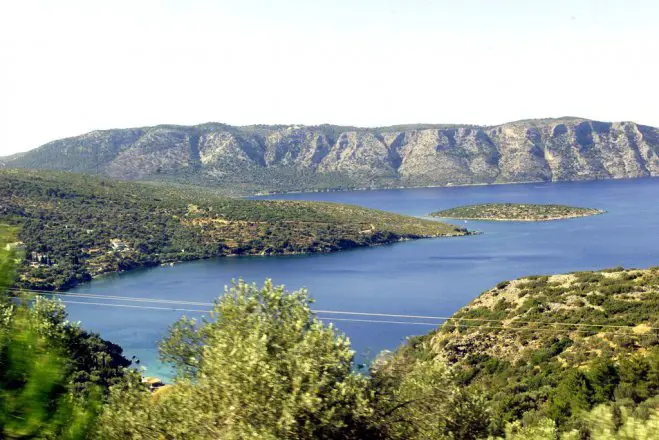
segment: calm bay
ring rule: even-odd
[[[528,275],[599,269],[616,266],[643,267],[659,265],[659,179],[631,180],[405,189],[293,194],[262,197],[268,199],[312,200],[346,203],[417,216],[425,216],[430,212],[466,204],[503,202],[560,204],[605,209],[607,214],[590,217],[548,222],[505,222],[449,221],[484,233],[476,236],[418,240],[328,254],[272,257],[230,257],[132,271],[104,277],[79,286],[71,292],[163,300],[208,303],[222,293],[224,286],[239,278],[260,284],[268,277],[291,290],[306,287],[316,301],[313,308],[325,310],[447,317],[482,292],[500,281]],[[167,370],[157,362],[157,344],[171,324],[181,315],[200,317],[207,307],[142,301],[91,299],[67,297],[65,301],[72,320],[81,321],[83,326],[122,346],[127,356],[138,356],[148,375],[167,376]],[[439,320],[415,319],[416,324],[380,323],[339,320],[335,318],[373,320],[378,318],[333,314],[336,326],[349,335],[360,359],[369,359],[383,349],[395,349],[407,336],[429,332]],[[380,320],[399,321],[393,317]]]

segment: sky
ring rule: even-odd
[[[0,156],[28,150],[50,141],[95,130],[164,124],[195,124],[212,121],[233,124],[331,124],[373,126],[412,123],[465,123],[489,125],[527,118],[578,116],[609,121],[630,120],[659,127],[659,2],[638,0],[328,0],[129,0],[1,0],[0,5]]]

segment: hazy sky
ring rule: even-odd
[[[374,126],[416,122],[494,124],[517,119],[570,115],[606,120],[631,120],[659,127],[659,2],[635,0],[518,0],[448,1],[434,0],[271,0],[207,0],[101,0],[1,0],[0,9],[0,155],[27,150],[54,139],[100,129],[172,123],[191,124],[213,121],[235,124],[272,123],[335,124]]]

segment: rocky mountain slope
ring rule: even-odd
[[[96,131],[80,136],[54,141],[27,153],[2,159],[6,167],[40,168],[98,173],[121,179],[167,180],[223,187],[235,193],[368,187],[438,185],[622,178],[632,178],[659,175],[659,129],[630,122],[600,122],[578,118],[562,118],[521,121],[486,127],[470,126],[416,125],[368,129],[327,125],[315,126],[255,126],[237,127],[214,123],[191,126],[164,125],[153,127]]]

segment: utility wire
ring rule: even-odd
[[[568,331],[574,333],[591,333],[593,330],[579,329],[568,330],[560,329],[525,327],[497,326],[493,326],[489,322],[476,325],[457,324],[460,329],[467,329],[490,330],[543,332],[546,333],[558,333]],[[210,313],[211,310],[192,309],[125,304],[92,302],[90,301],[79,301],[64,299],[61,303],[68,304],[75,304],[136,309],[166,311],[176,311],[200,313]],[[409,325],[419,325],[437,327],[443,324],[443,322],[424,322],[384,320],[348,318],[340,318],[316,315],[317,319],[329,321],[357,322],[366,323],[392,324]],[[597,334],[605,334],[613,336],[642,337],[657,336],[651,333],[635,334],[637,333],[622,333],[611,331],[601,331]],[[550,325],[553,323],[535,322],[531,322],[532,324],[545,325]],[[387,316],[383,314],[373,314],[376,316]]]
[[[79,301],[67,301],[63,300],[62,302],[66,304],[81,304],[101,306],[131,308],[155,310],[170,311],[183,311],[192,312],[209,313],[211,310],[199,310],[174,308],[158,307],[148,306],[102,303]],[[442,324],[441,323],[421,322],[401,321],[379,320],[356,319],[315,316],[318,319],[325,320],[376,323],[393,324],[418,325],[422,325],[435,327]]]
[[[103,303],[83,301],[78,301],[62,300],[61,302],[65,304],[80,304],[100,306],[115,307],[127,308],[142,309],[152,310],[173,311],[193,312],[200,313],[209,313],[210,310],[184,309],[182,308],[161,307],[138,305],[123,304]]]
[[[104,295],[81,293],[58,293],[38,291],[26,291],[28,292],[43,296],[55,296],[63,298],[74,297],[83,298],[111,300],[133,302],[137,302],[158,303],[163,304],[186,305],[205,306],[212,307],[213,303],[198,302],[152,298],[146,298],[132,297],[108,295]]]
[[[468,329],[489,330],[542,332],[547,333],[559,333],[567,331],[574,333],[592,333],[588,330],[570,330],[543,328],[521,327],[495,326],[485,323],[486,324],[474,325],[458,324],[460,329]],[[160,307],[137,305],[133,305],[110,303],[102,303],[82,301],[76,301],[62,300],[63,303],[78,304],[101,306],[152,310],[171,311],[180,311],[208,313],[212,310],[181,309],[181,308]],[[354,322],[388,324],[419,325],[435,327],[442,325],[442,322],[424,322],[402,321],[380,320],[329,317],[317,315],[316,318],[321,320],[334,321]],[[658,336],[650,333],[641,334],[629,333],[619,333],[611,331],[601,331],[596,334],[604,334],[614,336],[643,337]],[[542,326],[548,323],[537,322]]]
[[[211,307],[214,305],[209,303],[163,299],[91,294],[85,293],[57,293],[52,291],[20,289],[11,288],[6,290],[17,292],[28,292],[43,295],[59,296],[65,299],[71,297],[105,300],[139,302],[191,306]],[[422,319],[448,321],[460,321],[494,323],[500,323],[505,320],[500,320],[480,318],[469,318],[438,316],[394,314],[329,310],[312,310],[313,313],[322,314],[364,316],[387,318]],[[582,323],[550,322],[511,320],[510,322],[516,324],[523,324],[550,325],[574,327],[591,327],[622,329],[631,329],[635,326],[625,325],[617,325]],[[211,310],[197,310],[177,308],[153,307],[144,306],[143,309],[154,309],[207,313]],[[65,300],[71,303],[80,304],[103,305],[111,306],[113,304],[97,304],[89,302]],[[659,330],[659,327],[646,327],[647,330]],[[140,308],[140,306],[134,306],[122,305],[129,308]],[[440,325],[443,323],[427,323],[434,325]]]

